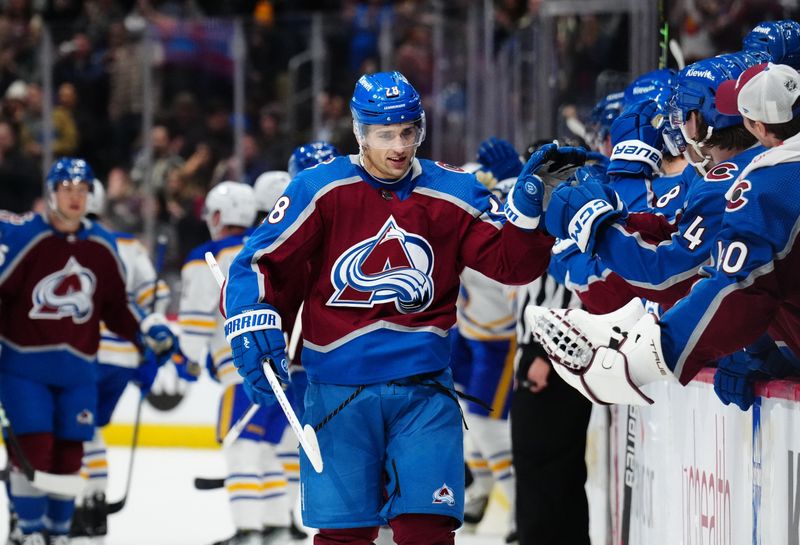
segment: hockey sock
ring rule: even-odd
[[[101,435],[99,428],[97,428],[91,441],[84,442],[83,447],[83,453],[81,473],[87,480],[87,484],[82,497],[88,498],[99,492],[105,493],[107,489],[108,475],[107,447]],[[82,504],[82,499],[79,498],[77,503]]]
[[[290,523],[290,513],[291,507],[286,493],[287,489],[287,482],[281,461],[278,457],[275,446],[267,442],[259,443],[261,453],[259,457],[261,462],[262,479],[261,483],[263,496],[262,523],[264,527],[288,527]]]
[[[403,514],[389,521],[389,525],[392,529],[394,540],[397,545],[453,545],[455,536],[454,531],[457,525],[457,520],[447,516],[427,514]]]
[[[378,527],[365,527],[361,528],[337,529],[320,529],[318,534],[314,536],[314,545],[340,545],[344,544],[353,545],[373,545],[378,535]]]

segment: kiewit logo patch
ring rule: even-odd
[[[92,412],[87,409],[83,409],[76,417],[76,419],[79,424],[90,425],[94,425],[94,416]]]
[[[441,487],[434,491],[432,496],[433,498],[432,504],[446,504],[449,506],[455,506],[455,499],[454,494],[451,488],[448,485],[444,484]]]
[[[428,307],[434,297],[434,284],[431,276],[434,265],[434,256],[431,246],[423,237],[410,233],[400,227],[391,215],[375,236],[357,243],[344,252],[336,261],[331,272],[331,280],[335,291],[326,304],[333,306],[358,307],[372,307],[378,304],[394,303],[398,311],[405,314],[419,312]]]
[[[69,317],[77,324],[86,322],[92,314],[94,308],[93,303],[93,296],[96,286],[96,277],[91,270],[80,265],[74,257],[70,257],[64,268],[45,277],[37,283],[32,292],[32,307],[28,316],[33,319],[50,319],[54,320]]]

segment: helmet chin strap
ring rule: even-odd
[[[683,152],[683,155],[691,165],[704,175],[707,173],[705,167],[712,161],[712,157],[704,154],[701,146],[706,143],[713,133],[713,128],[709,126],[707,128],[706,134],[702,140],[697,141],[689,137],[685,129],[685,125],[680,125],[680,130],[687,144],[689,144],[696,153],[696,154],[704,159],[700,162],[693,161],[691,156],[688,150]]]

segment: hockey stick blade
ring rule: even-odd
[[[127,497],[123,497],[122,499],[116,502],[108,503],[107,506],[107,514],[114,514],[120,511],[124,508],[126,501]]]
[[[222,488],[224,487],[225,479],[223,478],[210,478],[196,477],[194,480],[194,487],[199,490],[212,490]]]
[[[33,475],[28,478],[33,485],[40,490],[59,495],[74,497],[80,495],[86,484],[86,480],[79,475],[64,475],[48,473],[34,470]]]

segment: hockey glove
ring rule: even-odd
[[[658,112],[658,104],[654,101],[642,101],[629,106],[613,123],[611,129],[612,155],[607,169],[608,175],[645,178],[650,178],[661,169],[662,155],[661,149],[663,145],[662,132],[665,125],[663,118]]]
[[[199,372],[193,372],[189,369],[191,363],[181,351],[178,351],[172,355],[171,361],[175,368],[178,377],[188,382],[196,382],[199,377]],[[193,368],[199,371],[199,367],[195,364]]]
[[[540,177],[546,186],[555,187],[572,176],[578,167],[583,166],[587,159],[587,153],[585,149],[577,147],[559,147],[555,142],[541,146],[533,153],[524,167],[522,172],[530,172]]]
[[[606,173],[605,167],[598,164],[587,164],[577,169],[569,181],[571,185],[578,185],[593,182],[604,184],[608,183],[609,179]]]
[[[747,411],[753,403],[755,398],[754,385],[758,372],[751,368],[753,361],[745,351],[741,350],[720,360],[714,376],[714,390],[721,401],[726,405],[733,403],[743,411]]]
[[[138,367],[136,368],[132,379],[139,388],[143,397],[149,393],[155,380],[160,365],[154,352],[149,348],[144,351],[143,358]]]
[[[169,327],[164,316],[159,313],[151,313],[144,318],[140,324],[140,344],[154,353],[158,366],[160,366],[167,362],[178,348],[178,339]]]
[[[604,173],[609,164],[610,160],[607,156],[602,153],[595,151],[587,151],[586,156],[586,165],[597,166],[595,167],[602,168]]]
[[[574,240],[581,252],[591,253],[593,248],[598,230],[604,225],[627,217],[627,209],[614,190],[607,185],[594,182],[574,186],[564,183],[554,191],[545,219],[546,229],[557,238]]]
[[[504,205],[504,212],[508,221],[521,229],[531,231],[537,229],[542,214],[547,205],[544,184],[540,178],[534,174],[527,171],[526,165],[510,192]]]
[[[281,326],[281,318],[277,311],[270,305],[262,303],[243,308],[226,320],[225,325],[226,338],[232,347],[234,363],[238,371],[253,392],[264,398],[272,396],[274,401],[274,395],[262,367],[263,362],[269,362],[279,379],[288,383],[288,364],[285,349],[285,341]]]
[[[242,385],[245,393],[251,403],[265,407],[274,404],[277,400],[271,389],[268,393],[262,393],[262,391],[255,389],[246,379]]]
[[[484,169],[490,172],[494,177],[498,181],[518,176],[523,168],[523,164],[517,152],[511,143],[505,140],[492,137],[480,143],[478,151],[478,161]]]

